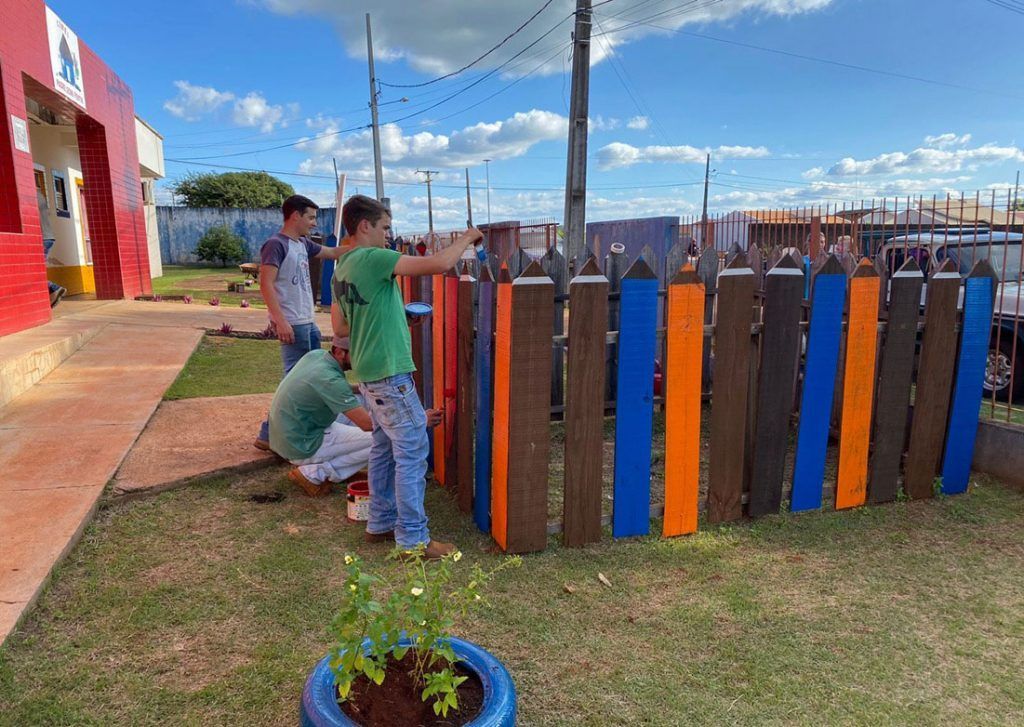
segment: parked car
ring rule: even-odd
[[[941,233],[924,232],[890,238],[881,249],[889,272],[898,269],[909,256],[916,259],[923,270],[930,271],[948,259],[953,260],[962,276],[966,276],[977,261],[988,259],[999,280],[996,290],[992,333],[984,386],[987,395],[994,393],[1000,400],[1017,400],[1024,391],[1024,313],[1021,309],[1022,235],[1017,233],[965,230],[946,230]],[[959,305],[962,309],[964,291],[961,287]],[[922,307],[926,293],[922,291]]]

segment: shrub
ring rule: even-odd
[[[229,263],[237,263],[246,257],[245,241],[225,226],[216,226],[208,230],[198,242],[195,251],[196,256],[201,260],[212,262],[219,261],[223,268]]]

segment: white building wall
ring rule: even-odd
[[[147,235],[151,278],[162,277],[162,264],[156,215],[155,190],[155,181],[165,176],[162,136],[137,116],[135,122],[140,171],[143,187],[144,213]]]
[[[81,207],[76,183],[82,179],[76,132],[72,127],[60,127],[30,122],[29,127],[32,158],[37,168],[42,167],[46,178],[47,202],[56,242],[48,257],[48,266],[82,266],[88,264],[86,255],[81,223],[83,211]],[[68,217],[58,214],[55,205],[54,172],[63,177],[68,206]]]

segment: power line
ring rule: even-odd
[[[168,158],[164,161],[182,164],[186,166],[197,166],[238,171],[257,171],[276,175],[328,180],[333,184],[335,180],[334,175],[308,173],[254,168],[211,163],[196,162],[182,159]],[[607,191],[649,189],[662,189],[691,186],[700,183],[691,181],[639,185],[607,185],[587,186],[591,191]],[[543,186],[491,186],[492,190],[507,191],[563,191],[565,187]],[[392,180],[386,180],[388,185],[409,186],[422,186],[422,182],[412,182]],[[435,187],[439,188],[465,190],[463,185],[434,183]],[[362,183],[373,183],[373,179],[348,176],[348,181]]]
[[[182,158],[180,161],[188,161],[223,158],[254,154],[297,146],[297,145],[317,140],[354,132],[370,128],[370,124],[363,124],[361,125],[322,134],[315,135],[311,137],[302,137],[297,141],[250,151],[237,152],[224,154]]]
[[[456,70],[438,77],[423,82],[410,84],[393,84],[381,81],[379,85],[394,88],[417,88],[427,86],[452,77],[462,73],[475,65],[503,46],[516,35],[523,30],[546,9],[551,5],[554,0],[547,0],[544,5],[514,31],[508,35],[497,44],[469,63]]]
[[[651,23],[639,22],[611,29],[606,34],[613,34],[638,24],[643,24],[667,32],[775,54],[807,61],[820,63],[879,75],[907,80],[943,87],[1001,96],[1024,101],[1024,95],[1010,94],[995,90],[974,87],[891,71],[802,54],[784,50],[684,30],[668,28]]]
[[[1024,8],[1021,4],[1015,3],[1010,0],[985,0],[991,4],[1021,15],[1024,15]]]

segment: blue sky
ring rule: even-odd
[[[980,0],[612,0],[597,8],[591,82],[588,220],[699,212],[704,150],[713,151],[712,211],[803,205],[826,201],[851,204],[861,198],[999,188],[1002,200],[1024,158],[1019,120],[1024,109],[1020,39],[1024,15]],[[121,0],[51,0],[50,5],[134,90],[137,112],[164,135],[168,160],[168,179],[224,166],[270,170],[322,203],[333,199],[332,156],[350,177],[348,190],[374,193],[368,132],[331,133],[369,123],[363,13],[373,12],[378,79],[388,83],[422,83],[464,65],[507,35],[544,5],[544,0],[412,2],[381,0],[371,3],[328,0],[225,0],[143,4]],[[569,61],[572,0],[553,0],[532,23],[484,61],[454,78],[419,88],[382,88],[381,123],[423,110],[482,76],[554,28],[512,63],[434,109],[384,128],[386,186],[400,233],[426,227],[426,197],[416,168],[441,170],[434,188],[436,226],[453,229],[465,221],[464,166],[471,166],[475,221],[486,219],[483,158],[490,157],[492,219],[562,218]],[[885,71],[892,76],[824,63],[820,59]],[[749,46],[818,58],[811,61]]]

